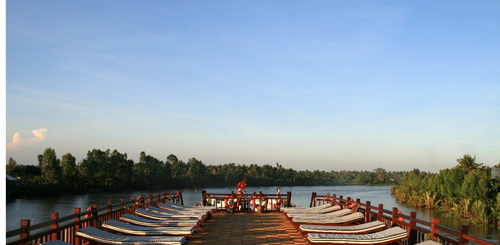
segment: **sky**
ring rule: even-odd
[[[5,132],[6,162],[11,157],[19,164],[38,165],[37,156],[50,147],[56,151],[58,158],[69,152],[80,162],[91,149],[117,150],[137,162],[142,151],[163,161],[172,153],[185,162],[194,156],[206,165],[235,164],[280,165],[297,170],[372,170],[380,167],[390,171],[410,171],[415,168],[431,172],[456,166],[456,160],[466,154],[477,157],[476,162],[492,167],[500,162],[500,2],[496,0],[474,1],[399,1],[395,0],[369,1],[115,1],[31,1],[7,0],[5,31]]]

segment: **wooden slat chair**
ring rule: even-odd
[[[282,207],[280,210],[285,213],[292,212],[302,211],[313,210],[317,210],[327,208],[332,206],[332,204],[331,204],[327,203],[329,204],[324,204],[319,206],[313,207],[307,207],[303,208],[295,207]]]
[[[204,210],[209,211],[212,213],[215,211],[214,208],[207,206],[187,206],[174,203],[167,202],[165,203],[158,203],[158,207],[163,208],[175,209],[180,210],[178,209],[185,210],[187,209],[192,210]]]
[[[335,226],[327,225],[308,225],[304,224],[299,226],[299,231],[303,236],[307,236],[308,233],[319,233],[342,234],[365,234],[380,231],[387,228],[386,227],[385,223],[377,220],[378,221],[372,221],[356,225]]]
[[[292,223],[298,231],[300,225],[302,224],[319,225],[346,225],[354,223],[358,223],[364,221],[364,214],[360,212],[357,212],[338,217],[304,217],[292,218]]]
[[[184,245],[186,242],[186,238],[182,236],[128,236],[120,235],[108,232],[92,227],[86,227],[78,230],[76,233],[77,240],[81,240],[89,242],[93,244],[120,244],[124,245],[147,244],[161,244]],[[79,245],[80,241],[77,241]]]
[[[135,209],[135,214],[139,216],[145,217],[150,219],[167,220],[172,219],[193,220],[199,220],[200,222],[204,222],[205,218],[203,214],[161,214],[146,210],[147,209],[140,208],[136,210]]]
[[[165,226],[163,227],[169,226],[167,227],[178,226],[194,226],[196,230],[199,230],[201,224],[199,220],[158,220],[145,218],[136,216],[129,214],[124,214],[120,217],[120,221],[126,222],[132,224],[143,226],[154,227]]]
[[[151,227],[141,226],[129,224],[112,219],[111,219],[103,222],[102,226],[105,231],[110,231],[117,234],[124,235],[154,236],[157,235],[183,236],[189,238],[193,237],[193,233],[195,232],[195,226],[171,227]]]
[[[338,217],[346,215],[353,213],[354,212],[350,209],[339,209],[332,212],[320,213],[287,213],[287,218],[289,219],[301,217]]]
[[[309,233],[307,237],[311,245],[312,244],[388,244],[396,242],[402,244],[401,240],[408,238],[409,234],[406,230],[399,227],[393,227],[378,232],[367,234],[336,234],[314,233]]]
[[[147,208],[146,206],[146,210],[157,213],[164,214],[180,214],[199,215],[204,215],[205,217],[205,219],[208,219],[210,217],[210,213],[209,211],[201,210],[176,210],[178,211],[164,209],[157,207],[152,206],[148,206]]]

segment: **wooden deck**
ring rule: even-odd
[[[215,212],[207,222],[203,223],[200,230],[194,233],[194,237],[188,240],[188,244],[215,244],[220,245],[235,244],[308,244],[307,240],[301,235],[285,217],[284,214],[278,212],[258,213],[247,213],[243,212],[239,213]]]

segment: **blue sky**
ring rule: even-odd
[[[116,149],[137,162],[141,150],[164,161],[170,153],[185,161],[194,156],[208,165],[231,163],[260,165],[280,163],[284,167],[299,170],[370,170],[381,167],[389,171],[408,171],[414,168],[433,172],[456,166],[456,160],[465,154],[476,155],[478,161],[492,167],[500,162],[500,1],[154,1],[8,1],[6,5],[6,159],[12,158],[20,164],[37,164],[37,156],[49,147],[55,149],[58,157],[71,152],[80,162],[91,149]]]

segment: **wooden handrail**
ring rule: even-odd
[[[136,205],[136,201],[133,196],[129,202],[125,202],[122,198],[118,204],[114,204],[109,201],[103,207],[99,207],[96,204],[92,205],[90,211],[81,212],[81,208],[75,208],[73,214],[62,217],[57,213],[52,213],[50,221],[32,225],[30,219],[21,220],[20,228],[12,230],[6,232],[6,245],[15,245],[27,243],[42,243],[54,240],[60,240],[74,244],[80,244],[75,235],[77,230],[87,225],[98,227],[99,223],[120,215],[126,213],[129,209],[128,204],[132,207],[130,211],[134,212],[137,207],[144,207],[161,202],[165,202],[171,200],[179,203],[183,203],[181,192],[169,193],[165,191],[162,197],[159,192],[157,199],[150,198],[149,201],[142,199],[140,204]],[[85,219],[85,215],[91,216]],[[150,193],[150,197],[154,196]]]
[[[392,211],[383,209],[383,205],[379,203],[378,207],[371,206],[371,202],[368,201],[364,204],[360,202],[360,198],[355,201],[359,203],[365,213],[365,217],[371,215],[376,216],[378,220],[382,221],[389,225],[398,225],[402,227],[406,227],[410,232],[410,236],[407,240],[406,244],[411,245],[421,242],[429,235],[431,239],[436,238],[444,242],[444,244],[461,245],[469,244],[469,242],[474,242],[483,245],[492,245],[497,244],[475,236],[468,234],[468,226],[461,226],[459,231],[443,226],[439,224],[439,219],[433,218],[431,222],[417,219],[415,213],[411,211],[410,216],[398,213],[398,209],[394,207]],[[337,197],[328,193],[325,195],[319,195],[313,191],[311,195],[311,200],[325,199],[332,203],[339,203],[348,205],[354,201],[348,196],[346,200],[341,196]],[[316,203],[311,203],[311,206],[316,206]],[[403,217],[404,221],[398,219]],[[457,237],[458,240],[452,237],[451,236]],[[419,223],[422,227],[417,226]]]

